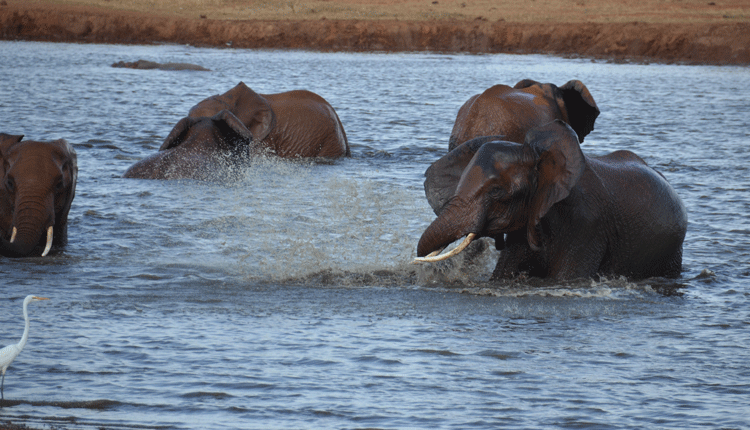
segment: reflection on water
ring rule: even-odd
[[[46,306],[33,308],[30,342],[7,373],[0,417],[36,427],[97,428],[526,428],[747,427],[746,400],[750,390],[748,276],[749,151],[745,112],[750,111],[747,68],[612,64],[538,56],[401,54],[343,54],[199,49],[181,46],[140,47],[0,42],[0,114],[4,121],[0,131],[38,140],[66,138],[78,151],[80,177],[70,219],[68,248],[43,259],[0,260],[0,346],[17,341],[23,330],[21,299],[30,292],[53,298]],[[469,97],[496,83],[514,84],[525,77],[560,84],[576,78],[587,84],[602,112],[582,149],[592,155],[629,148],[663,173],[685,201],[690,219],[681,280],[594,279],[563,283],[530,279],[488,284],[496,255],[493,250],[474,262],[455,261],[419,266],[410,264],[418,238],[434,216],[421,189],[425,168],[445,152],[456,111]],[[265,159],[233,172],[226,181],[144,181],[119,178],[130,164],[156,151],[176,121],[207,95],[223,93],[241,80],[261,94],[304,88],[322,95],[336,108],[352,145],[353,158],[320,165]],[[110,64],[142,58],[160,62],[188,62],[212,69],[205,73],[115,69]]]

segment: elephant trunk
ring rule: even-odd
[[[55,221],[54,212],[54,199],[51,193],[44,199],[24,197],[24,195],[35,195],[30,193],[19,192],[19,196],[16,200],[16,209],[13,216],[13,225],[10,241],[4,247],[8,256],[27,256],[39,243],[44,233],[46,233],[46,245],[41,256],[46,256],[51,247],[54,230],[53,226]]]
[[[466,227],[471,223],[467,223],[466,218],[453,205],[449,204],[423,233],[418,243],[417,250],[417,257],[423,257],[442,249],[457,240],[469,234],[470,238],[459,247],[459,253],[476,236],[470,227]]]

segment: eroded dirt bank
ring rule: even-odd
[[[743,65],[750,64],[750,23],[697,24],[615,23],[552,24],[476,21],[394,21],[330,20],[278,21],[222,20],[183,18],[70,5],[49,5],[21,4],[14,2],[0,6],[0,38],[7,40],[27,40],[61,42],[134,44],[170,43],[220,47],[305,49],[327,51],[424,51],[490,53],[546,53],[558,55],[624,60],[687,63],[692,64]]]

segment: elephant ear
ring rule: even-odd
[[[537,168],[537,189],[531,199],[529,217],[527,224],[527,237],[530,247],[537,252],[540,248],[540,239],[537,232],[537,226],[553,205],[567,197],[584,172],[586,164],[585,158],[581,150],[576,134],[569,125],[559,119],[545,125],[530,130],[526,135],[525,144],[530,146],[538,155]]]
[[[600,111],[588,89],[580,80],[570,80],[560,88],[568,118],[568,122],[573,129],[577,133],[579,142],[583,142],[586,135],[593,131],[595,121],[600,113]]]
[[[0,133],[0,145],[5,146],[6,144],[9,145],[19,142],[23,139],[24,135],[9,135],[5,133]]]
[[[481,136],[465,142],[432,164],[425,172],[426,179],[424,183],[425,193],[428,201],[436,215],[439,215],[445,205],[455,193],[458,184],[464,170],[479,149],[486,143],[494,141],[504,141],[504,136]]]
[[[0,133],[0,157],[5,158],[5,154],[10,147],[15,144],[19,142],[23,139],[24,135],[9,135],[4,133]]]
[[[257,111],[251,120],[248,128],[256,141],[262,141],[269,135],[271,130],[276,126],[276,116],[273,110],[269,108]]]
[[[165,139],[158,151],[163,151],[180,145],[184,140],[188,131],[198,120],[191,117],[185,117],[179,121]]]
[[[9,135],[4,133],[0,133],[0,179],[4,178],[5,174],[5,162],[7,155],[8,150],[15,144],[19,142],[23,139],[24,135]]]
[[[58,145],[63,153],[67,158],[64,164],[65,168],[70,171],[67,172],[70,176],[73,191],[75,190],[75,186],[77,181],[78,173],[77,158],[77,154],[75,150],[71,144],[64,139],[59,139],[51,143]]]
[[[232,93],[232,99],[234,103],[232,110],[251,132],[254,140],[261,141],[267,137],[276,124],[276,115],[267,99],[246,86],[243,81],[241,82],[227,94]]]
[[[66,226],[68,216],[75,194],[78,176],[77,155],[73,146],[64,139],[59,139],[52,142],[52,143],[58,146],[66,157],[65,161],[63,164],[64,174],[68,175],[68,179],[70,182],[70,186],[65,197],[65,201],[62,212],[56,215],[59,221],[59,224],[62,229],[61,236],[63,242],[67,240],[67,234],[64,226]]]
[[[248,143],[253,141],[253,134],[233,113],[225,109],[213,116],[211,120],[221,128],[227,128],[235,133],[244,141]]]

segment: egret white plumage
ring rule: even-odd
[[[29,295],[24,299],[23,306],[23,314],[25,321],[25,328],[21,339],[19,343],[6,346],[0,350],[0,366],[2,373],[2,379],[0,382],[0,399],[4,399],[4,395],[3,391],[4,385],[4,378],[7,368],[20,353],[28,341],[30,323],[27,310],[28,304],[34,301],[49,300],[48,298],[42,297],[38,297],[33,295]]]

